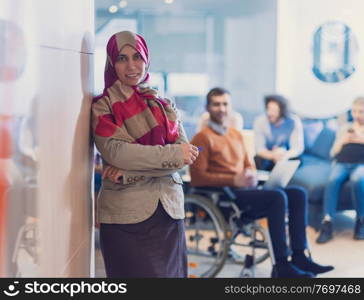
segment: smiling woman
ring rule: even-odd
[[[119,55],[115,64],[115,70],[118,77],[123,82],[128,85],[132,86],[137,85],[144,76],[145,72],[146,65],[140,53],[135,49],[129,45],[125,45],[122,49]]]
[[[108,277],[187,277],[187,261],[183,219],[184,215],[182,181],[177,172],[186,164],[192,164],[198,154],[197,147],[189,145],[176,110],[170,100],[160,98],[155,90],[151,89],[148,84],[149,53],[145,40],[139,35],[126,30],[113,35],[107,44],[107,61],[105,71],[105,87],[102,95],[95,98],[92,106],[93,130],[96,146],[101,154],[104,166],[102,187],[97,201],[97,220],[100,224],[100,244]]]

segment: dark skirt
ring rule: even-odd
[[[157,209],[151,217],[144,221],[134,224],[108,224],[102,223],[100,226],[100,241],[101,249],[104,260],[106,272],[108,278],[178,278],[187,277],[187,256],[184,226],[184,221],[171,218],[166,212],[159,201]]]

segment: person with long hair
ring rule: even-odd
[[[268,95],[264,97],[265,113],[256,118],[253,125],[256,152],[255,161],[258,169],[267,170],[271,170],[278,161],[285,159],[296,159],[301,155],[304,150],[304,138],[302,122],[296,115],[290,112],[287,99],[280,95]]]

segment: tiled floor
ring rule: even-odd
[[[312,255],[314,260],[321,264],[330,264],[335,266],[334,270],[318,277],[364,277],[364,241],[357,241],[352,238],[353,233],[354,221],[352,213],[342,213],[337,216],[334,225],[336,231],[334,240],[326,244],[316,244],[315,241],[317,234],[314,229],[308,226],[308,237]],[[222,277],[231,278],[238,277],[241,270],[240,266],[232,264],[226,264],[217,277]],[[270,259],[268,259],[256,267],[256,277],[270,277],[271,267]],[[95,262],[96,269],[95,271],[96,277],[105,277],[105,273],[103,264],[103,260],[99,249],[96,249]]]

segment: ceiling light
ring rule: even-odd
[[[173,0],[165,0],[163,1],[167,4],[171,4],[175,1]]]
[[[116,13],[118,11],[118,7],[115,5],[111,5],[109,8],[109,12],[112,13]]]
[[[121,0],[119,3],[119,7],[121,8],[125,8],[128,4],[129,3],[125,0]]]

